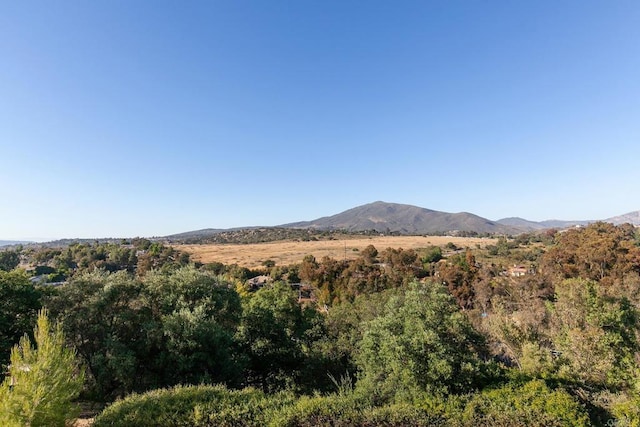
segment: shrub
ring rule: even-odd
[[[292,395],[284,393],[269,395],[255,389],[229,390],[222,386],[202,386],[178,386],[174,388],[154,390],[143,394],[134,394],[107,407],[95,420],[94,427],[106,427],[131,426],[144,427],[159,426],[170,427],[189,426],[198,427],[221,426],[265,426],[273,412],[283,406],[292,404],[294,400]]]
[[[370,400],[353,394],[347,395],[336,395],[309,397],[301,397],[295,405],[285,408],[278,414],[271,419],[270,427],[316,427],[320,426],[343,427],[356,427],[375,426],[398,427],[405,426],[422,427],[444,425],[445,421],[442,417],[431,415],[427,410],[406,404],[397,404],[378,407],[371,406]]]
[[[611,409],[611,415],[615,418],[607,423],[610,425],[615,425],[629,427],[640,427],[640,397],[635,396],[618,403],[614,404]]]
[[[499,388],[482,392],[471,396],[458,420],[452,420],[454,425],[467,426],[523,426],[544,427],[559,426],[576,427],[589,425],[589,419],[585,411],[573,398],[569,393],[561,389],[552,390],[541,380],[534,380],[521,385],[508,384]]]
[[[363,409],[367,407],[367,403],[355,398],[353,394],[347,395],[339,395],[319,396],[311,397],[303,396],[292,406],[285,408],[273,417],[269,426],[303,427],[320,426],[351,426],[356,425],[356,420],[361,419]]]

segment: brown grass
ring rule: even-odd
[[[301,262],[305,255],[311,254],[318,260],[325,256],[337,259],[352,259],[357,257],[360,251],[372,243],[380,252],[387,248],[419,249],[433,245],[438,246],[445,246],[449,241],[460,247],[466,247],[475,248],[478,244],[482,247],[495,241],[489,238],[472,238],[437,236],[379,236],[375,237],[362,237],[337,240],[298,242],[289,241],[253,244],[214,244],[192,245],[174,245],[175,248],[189,253],[194,261],[198,261],[203,263],[216,262],[227,264],[237,264],[244,267],[251,268],[260,267],[265,260],[273,260],[278,265],[289,265]]]

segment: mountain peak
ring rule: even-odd
[[[350,231],[363,231],[374,230],[380,232],[397,232],[403,234],[432,234],[458,231],[484,233],[507,233],[515,231],[509,227],[469,213],[450,213],[437,211],[411,205],[377,201],[371,203],[355,207],[335,215],[321,218],[315,220],[282,225],[284,227],[299,228],[342,229]]]

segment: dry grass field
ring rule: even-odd
[[[301,262],[305,255],[311,254],[318,260],[325,256],[340,259],[346,258],[351,259],[356,258],[361,250],[369,245],[373,245],[380,251],[389,248],[417,249],[433,245],[438,246],[443,246],[450,242],[461,248],[467,247],[474,248],[478,245],[483,247],[496,241],[489,238],[477,238],[434,236],[377,236],[375,237],[360,237],[338,240],[314,241],[305,242],[299,241],[292,241],[251,244],[218,244],[172,245],[176,248],[191,254],[192,259],[203,263],[218,262],[226,264],[237,264],[244,267],[251,268],[260,267],[265,260],[273,260],[278,265],[287,265]]]

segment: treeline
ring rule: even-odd
[[[69,346],[75,348],[86,370],[85,398],[108,401],[136,392],[157,391],[130,397],[112,406],[96,419],[96,425],[492,425],[639,425],[640,416],[640,241],[635,227],[596,223],[584,228],[498,240],[487,248],[432,247],[415,250],[365,248],[354,261],[306,258],[297,266],[266,265],[260,272],[220,264],[182,265],[173,256],[140,274],[139,263],[135,270],[77,269],[63,286],[52,288],[33,285],[23,271],[0,272],[0,344],[8,362],[8,350],[33,324],[38,309],[44,305],[63,327]],[[290,284],[300,282],[313,286],[318,304],[300,304]],[[271,275],[273,282],[255,291],[246,287],[246,279],[260,273]],[[215,387],[175,387],[189,384],[219,384]]]
[[[102,270],[113,272],[122,270],[142,276],[148,271],[158,269],[167,271],[190,263],[189,254],[158,242],[153,242],[147,239],[139,238],[121,241],[72,243],[64,247],[30,246],[10,250],[0,251],[0,270],[8,271],[16,267],[21,263],[29,267],[29,272],[34,276],[40,276],[42,283],[65,281],[73,276],[87,271]]]
[[[190,244],[252,244],[290,240],[291,241],[311,241],[334,240],[345,238],[345,237],[379,235],[381,233],[374,230],[362,231],[332,230],[324,230],[312,228],[305,229],[301,228],[267,227],[257,227],[255,228],[249,228],[212,232],[190,232],[180,235],[170,236],[166,239],[172,243],[176,242]]]

